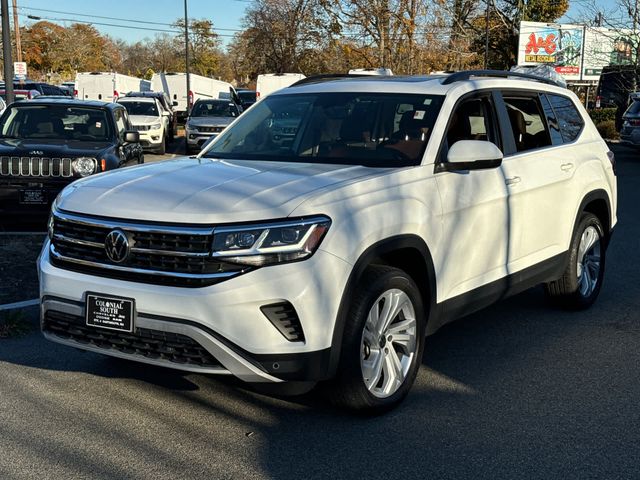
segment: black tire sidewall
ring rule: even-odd
[[[340,383],[347,391],[349,397],[355,400],[355,407],[359,409],[365,409],[367,413],[383,413],[397,404],[406,396],[414,381],[421,362],[424,349],[426,320],[422,298],[419,290],[411,278],[401,270],[390,267],[375,267],[369,269],[365,274],[353,299],[345,327],[338,377]],[[417,348],[411,367],[401,387],[391,396],[384,398],[377,397],[368,391],[363,379],[360,360],[362,335],[369,312],[375,301],[386,291],[392,289],[398,289],[406,293],[413,305],[416,317],[416,334]]]
[[[578,307],[586,308],[592,304],[598,296],[603,283],[606,260],[606,249],[604,229],[598,217],[590,213],[585,213],[581,218],[572,241],[569,268],[572,273],[571,280],[571,288],[573,292],[574,301]],[[579,248],[582,236],[585,230],[592,225],[598,232],[600,244],[600,268],[598,273],[598,277],[595,289],[586,297],[580,293],[577,273],[578,255]]]

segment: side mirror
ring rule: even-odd
[[[134,130],[127,130],[129,131],[125,131],[124,138],[124,142],[127,143],[138,143],[139,141],[139,132]]]
[[[173,101],[172,104],[172,106],[178,106],[178,102],[177,101]]]
[[[492,142],[479,140],[460,140],[452,145],[449,149],[447,157],[447,161],[440,164],[442,169],[446,171],[459,171],[496,168],[501,165],[503,157],[502,151]]]
[[[170,117],[171,113],[170,115],[170,112],[166,111],[162,111],[162,116],[169,117]]]

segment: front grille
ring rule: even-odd
[[[14,157],[2,156],[0,159],[0,176],[41,177],[70,177],[73,175],[71,158],[24,157]]]
[[[207,367],[223,367],[212,355],[193,339],[184,335],[136,327],[133,333],[120,332],[87,326],[83,317],[55,311],[49,310],[44,315],[42,326],[43,332],[68,340],[72,340],[81,344],[94,346],[106,350],[113,350],[132,355],[137,355],[151,359],[171,362],[176,364]]]
[[[200,127],[196,127],[199,132],[206,133],[219,133],[223,131],[225,127],[219,126],[214,127],[198,126]]]
[[[138,131],[147,131],[151,129],[151,125],[133,125],[133,128]]]
[[[51,260],[54,265],[67,269],[106,277],[139,282],[184,287],[200,287],[214,284],[243,272],[243,267],[213,258],[210,253],[213,237],[213,228],[164,227],[93,219],[55,212],[54,216],[53,237],[51,244]],[[125,260],[119,263],[112,261],[107,254],[105,243],[108,234],[115,229],[121,230],[128,239],[130,251]]]

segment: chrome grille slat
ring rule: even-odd
[[[69,158],[24,157],[16,157],[2,156],[0,159],[0,176],[33,177],[59,177],[68,178],[73,176],[73,171],[72,167],[73,159]]]
[[[213,227],[203,227],[152,225],[119,220],[94,218],[54,211],[54,234],[50,249],[50,257],[53,264],[59,267],[106,277],[148,283],[187,287],[200,287],[214,284],[244,272],[249,269],[212,256]],[[118,264],[108,257],[105,245],[108,235],[115,229],[124,232],[129,242],[129,255]]]

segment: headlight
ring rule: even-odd
[[[152,124],[150,127],[151,130],[156,130],[161,128],[162,124],[160,123],[154,123],[156,124]]]
[[[85,177],[94,173],[95,173],[97,166],[97,161],[93,158],[85,157],[81,157],[73,160],[72,165],[73,170],[78,176]]]
[[[212,256],[226,262],[252,266],[263,266],[305,259],[314,253],[330,226],[331,220],[323,215],[312,218],[234,227],[223,227],[214,229],[213,249]]]

